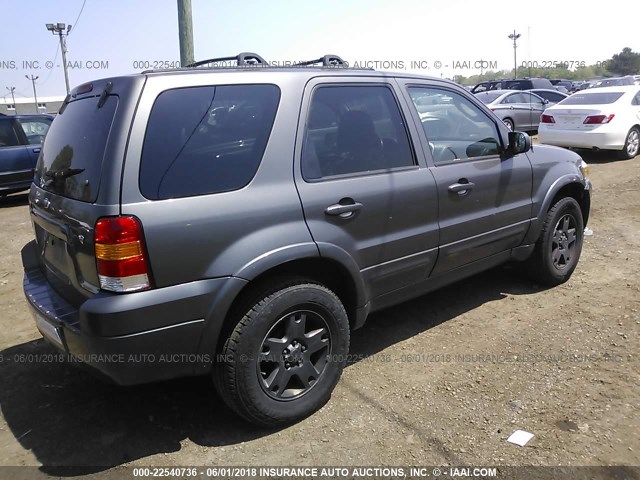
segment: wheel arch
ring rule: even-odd
[[[287,254],[287,260],[282,260],[284,251],[274,255],[266,254],[251,262],[237,272],[237,276],[232,276],[227,291],[217,295],[207,316],[199,347],[199,353],[211,355],[218,352],[222,342],[233,328],[244,306],[254,301],[258,301],[258,297],[289,278],[302,278],[324,285],[336,294],[345,307],[351,328],[359,326],[359,309],[366,301],[363,281],[355,262],[351,258],[351,264],[339,260],[336,256],[320,256],[316,244],[311,244],[313,249],[299,248],[296,259]],[[278,262],[273,260],[278,257],[282,259]]]
[[[536,242],[538,238],[547,213],[561,198],[570,197],[575,199],[579,205],[582,213],[584,226],[586,226],[588,222],[590,211],[590,184],[575,175],[567,175],[560,178],[549,188],[539,209],[535,216],[536,220],[535,225],[534,222],[525,239],[524,244],[532,244]]]

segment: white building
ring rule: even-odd
[[[65,98],[65,96],[45,96],[37,98],[38,106],[36,110],[35,101],[33,97],[15,97],[15,104],[11,95],[5,95],[4,97],[0,97],[0,114],[9,115],[16,115],[42,113],[57,113]]]

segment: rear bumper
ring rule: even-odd
[[[55,291],[34,261],[33,241],[22,250],[24,269],[24,292],[40,333],[52,345],[99,372],[119,385],[131,385],[205,373],[210,370],[214,352],[198,353],[207,315],[217,292],[228,282],[229,278],[209,279],[186,284],[129,294],[114,294],[98,293],[77,306],[71,305]]]
[[[541,124],[538,131],[538,136],[540,143],[563,147],[567,147],[591,149],[595,148],[605,150],[621,150],[624,146],[626,140],[625,133],[611,132],[581,131],[556,129],[545,126]]]

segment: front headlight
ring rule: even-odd
[[[580,169],[584,177],[588,177],[589,171],[589,167],[587,163],[583,160],[581,160]]]

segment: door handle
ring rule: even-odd
[[[41,149],[42,148],[37,147],[39,148],[34,148],[32,149],[33,153],[40,153]]]
[[[356,212],[360,210],[364,206],[358,202],[354,202],[351,200],[354,203],[340,204],[342,203],[335,204],[330,206],[325,209],[325,214],[332,216],[339,216],[343,218],[348,218],[352,216]]]
[[[448,187],[448,191],[452,193],[456,193],[459,195],[463,195],[467,194],[471,190],[472,190],[475,184],[471,182],[465,182],[461,178],[458,183],[453,184]]]

